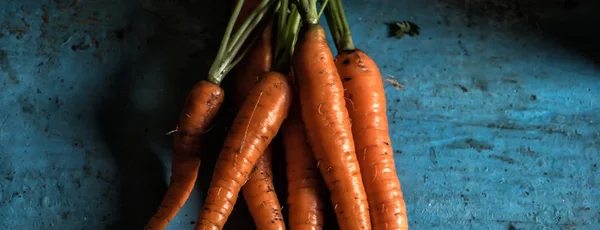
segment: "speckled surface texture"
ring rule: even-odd
[[[386,89],[397,166],[409,212],[411,229],[600,229],[600,178],[598,171],[600,156],[600,78],[598,38],[593,31],[600,27],[599,2],[581,0],[579,5],[562,1],[537,1],[432,0],[414,1],[384,0],[371,1],[347,0],[345,4],[356,45],[367,52],[379,63],[385,78],[395,78],[405,90],[388,85]],[[164,134],[172,129],[187,91],[195,81],[204,78],[219,42],[230,8],[210,1],[26,0],[0,1],[0,229],[140,229],[157,206],[166,188],[170,161],[170,138]],[[222,135],[226,133],[227,115],[223,117],[211,132],[197,190],[168,229],[191,229],[198,213]],[[398,39],[388,38],[385,23],[409,19],[421,27],[421,36]],[[236,209],[228,226],[232,229],[245,229],[252,224],[243,205]]]

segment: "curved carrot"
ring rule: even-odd
[[[170,184],[158,210],[150,220],[145,229],[164,229],[177,213],[184,204],[194,187],[200,165],[200,156],[201,143],[204,135],[211,125],[223,102],[223,89],[217,85],[204,81],[199,81],[192,89],[188,95],[184,104],[173,139],[174,145],[174,149],[172,155],[172,164]]]
[[[241,191],[256,225],[256,229],[285,229],[285,225],[281,211],[281,206],[275,192],[275,188],[273,183],[272,160],[272,153],[271,146],[269,145],[257,162],[253,170],[247,183],[243,186]]]
[[[300,113],[300,108],[295,104],[290,112],[289,118],[285,121],[281,131],[282,139],[286,154],[286,166],[288,186],[288,196],[287,200],[289,217],[288,218],[290,229],[309,230],[323,229],[324,217],[324,205],[321,196],[323,192],[323,184],[321,176],[318,170],[316,161],[307,139],[303,122]]]
[[[360,168],[356,156],[355,149],[348,112],[345,106],[344,91],[339,75],[336,69],[332,54],[328,45],[325,32],[322,26],[318,24],[318,19],[309,20],[303,35],[299,38],[293,59],[296,81],[299,91],[302,117],[306,126],[306,132],[322,175],[331,194],[331,199],[341,229],[370,229],[370,220],[367,199],[363,185]]]
[[[332,0],[326,13],[327,19],[333,34],[338,53],[335,59],[335,64],[343,82],[344,94],[348,101],[346,105],[352,124],[352,132],[354,137],[356,150],[369,203],[373,229],[408,229],[407,213],[400,182],[397,175],[391,140],[389,135],[385,93],[381,73],[375,62],[364,52],[354,47],[349,27],[345,18],[341,0]]]
[[[291,102],[291,89],[285,75],[275,72],[269,72],[253,87],[235,118],[218,159],[215,168],[204,206],[199,216],[195,229],[199,230],[206,229],[222,229],[234,206],[241,188],[247,181],[253,168],[260,157],[277,133],[287,115]],[[271,222],[284,221],[280,219],[271,219]]]

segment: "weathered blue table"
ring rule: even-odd
[[[540,1],[513,2],[432,0],[414,1],[384,0],[370,1],[348,0],[345,5],[357,46],[367,51],[379,63],[385,78],[396,79],[405,89],[387,86],[390,119],[397,166],[409,212],[411,229],[600,229],[600,177],[598,171],[600,156],[600,69],[598,65],[598,39],[589,35],[600,24],[596,13],[599,3],[581,0],[579,5],[557,1],[533,4]],[[185,95],[194,82],[204,77],[218,45],[230,8],[210,1],[203,1],[31,0],[27,1],[7,0],[0,2],[0,229],[140,229],[158,204],[167,184],[170,159],[170,138],[164,134],[172,129]],[[172,223],[169,229],[191,229],[201,206],[202,191],[207,185],[212,165],[205,163],[197,191]],[[420,36],[397,39],[387,37],[387,22],[410,19],[422,28]],[[206,162],[214,160],[220,136],[227,131],[224,117],[214,128],[208,142],[215,151],[206,153]],[[231,225],[252,226],[242,205],[232,217]]]

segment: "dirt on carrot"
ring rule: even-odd
[[[222,229],[233,209],[242,186],[246,184],[255,165],[260,157],[277,133],[288,113],[291,102],[291,89],[286,76],[275,72],[269,72],[253,87],[237,114],[217,160],[215,168],[204,206],[199,216],[195,229]],[[269,221],[283,221],[273,219]]]
[[[408,222],[406,216],[406,209],[400,183],[397,175],[389,133],[385,95],[381,73],[373,60],[362,51],[357,49],[349,52],[341,52],[336,58],[336,65],[339,72],[344,78],[345,97],[352,101],[352,106],[348,106],[349,115],[352,120],[352,128],[357,154],[370,207],[373,229],[408,229]]]
[[[222,88],[206,81],[199,81],[192,89],[189,93],[185,102],[175,131],[173,134],[174,148],[172,156],[172,160],[171,179],[170,184],[158,210],[150,220],[145,229],[149,230],[164,229],[175,216],[186,201],[194,187],[197,177],[198,170],[200,166],[200,151],[202,142],[204,135],[210,127],[218,112],[223,102],[224,93]]]
[[[275,188],[273,182],[273,174],[271,165],[272,159],[272,150],[269,145],[256,164],[247,183],[242,188],[242,194],[248,206],[248,208],[255,222],[256,229],[285,229],[285,225],[281,211],[281,206],[275,192]]]

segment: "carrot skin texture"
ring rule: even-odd
[[[309,146],[304,125],[301,118],[299,105],[295,104],[291,110],[287,120],[284,123],[281,132],[283,143],[286,154],[286,166],[288,186],[288,192],[287,205],[289,214],[288,221],[291,230],[312,230],[323,229],[324,217],[324,204],[321,197],[324,187],[320,173],[317,167],[317,162],[314,157],[311,147]]]
[[[335,66],[333,56],[327,43],[325,32],[322,26],[318,25],[308,25],[298,42],[293,59],[295,78],[299,92],[302,117],[306,127],[306,132],[318,164],[319,169],[331,194],[331,200],[341,229],[371,229],[367,199],[356,154],[348,112],[345,106],[344,91],[340,78]]]
[[[273,182],[273,174],[271,165],[272,161],[272,150],[269,145],[256,164],[248,182],[242,187],[242,193],[251,215],[255,221],[256,229],[285,229],[285,225],[281,211],[281,206],[274,189],[275,189]]]
[[[279,130],[288,113],[291,102],[291,89],[285,75],[274,72],[269,72],[253,87],[235,118],[215,166],[214,172],[203,209],[200,214],[195,228],[196,230],[211,229],[222,229],[232,211],[238,197],[241,187],[245,185],[256,163]]]
[[[145,229],[150,230],[164,229],[175,216],[180,209],[185,203],[194,187],[201,161],[200,156],[201,143],[205,134],[210,127],[219,111],[224,99],[224,92],[222,88],[206,81],[199,81],[190,91],[184,103],[183,107],[173,139],[174,143],[174,148],[172,156],[172,164],[170,184],[166,193],[156,213],[149,221]]]
[[[352,128],[357,154],[370,207],[373,229],[408,229],[407,213],[400,182],[397,175],[389,133],[385,93],[381,74],[376,64],[366,53],[358,49],[350,52],[342,52],[337,56],[335,61],[345,89],[345,97],[351,102],[346,104],[352,123]]]
[[[257,229],[285,229],[285,225],[281,211],[281,206],[274,188],[271,158],[272,154],[270,144],[257,162],[246,184],[242,187],[241,191]],[[249,92],[252,88],[261,78],[266,73],[271,69],[272,61],[272,46],[271,42],[272,28],[271,22],[262,32],[259,38],[251,49],[250,53],[245,56],[239,64],[234,67],[233,73],[235,77],[235,90],[238,108],[242,105]],[[250,7],[256,7],[260,1],[256,1],[249,4],[244,5],[243,9]],[[279,221],[271,221],[274,219]]]

